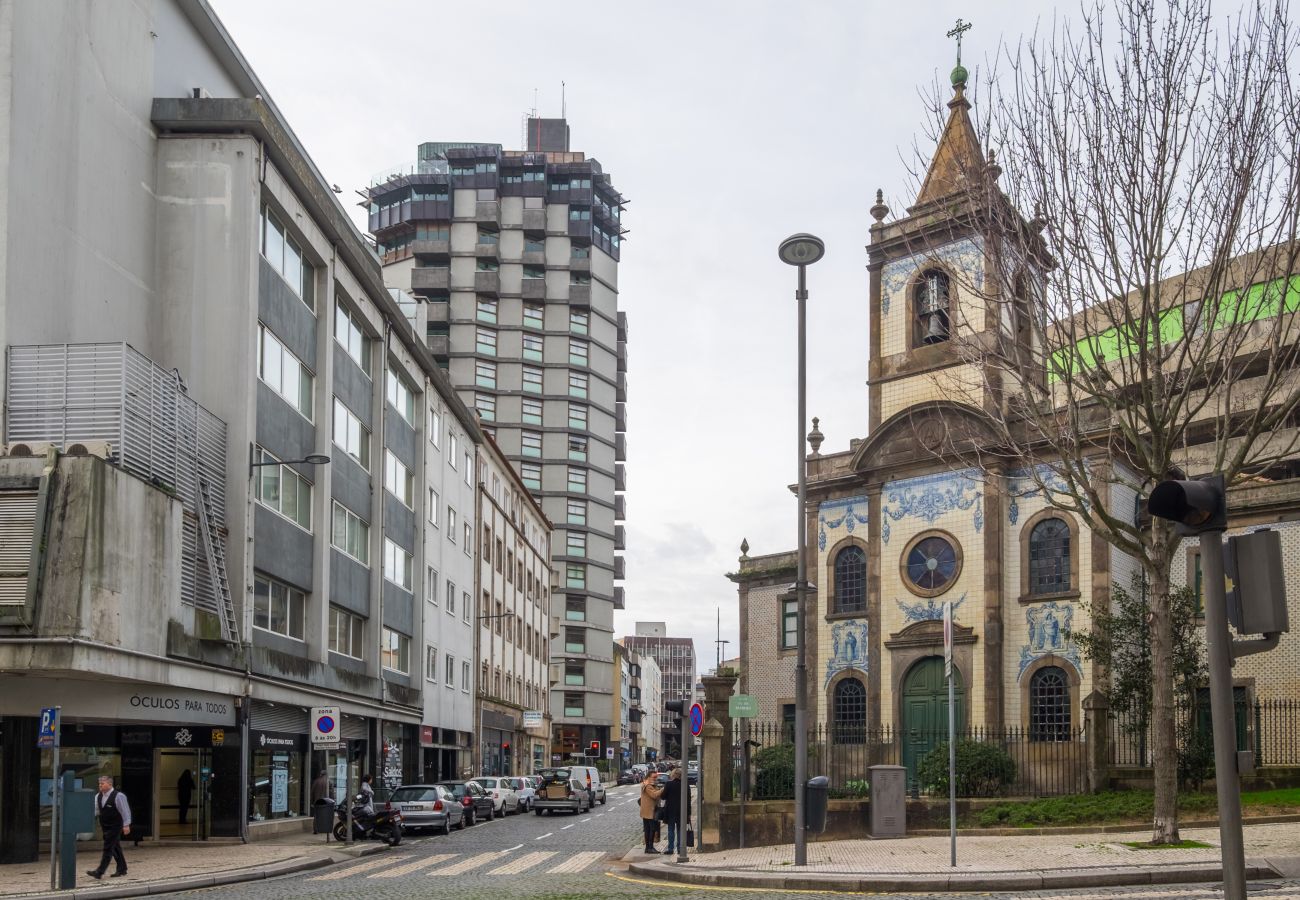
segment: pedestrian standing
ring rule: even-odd
[[[177,785],[177,794],[179,814],[179,825],[188,825],[188,815],[192,802],[192,798],[195,782],[189,769],[185,769],[178,780]]]
[[[682,768],[675,768],[671,773],[669,782],[664,791],[665,804],[660,811],[662,820],[667,824],[667,848],[663,853],[672,855],[678,847],[678,840],[684,841],[686,836],[679,834],[679,828],[682,798]],[[691,823],[691,808],[689,798],[689,784],[687,784],[687,825]]]
[[[658,803],[663,794],[663,788],[656,783],[655,779],[649,779],[642,783],[639,804],[640,814],[643,822],[644,848],[645,853],[659,853],[654,846],[655,834],[658,822]]]
[[[310,790],[310,800],[313,807],[319,802],[327,798],[329,793],[329,781],[326,771],[322,769],[317,771],[313,778]]]
[[[120,843],[122,837],[130,835],[132,818],[129,804],[125,795],[114,788],[113,779],[106,775],[101,775],[98,780],[99,793],[96,797],[96,806],[104,841],[103,854],[98,868],[86,873],[97,880],[102,878],[112,860],[117,864],[111,877],[119,877],[127,875],[127,865]]]

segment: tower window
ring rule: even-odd
[[[950,281],[946,274],[938,270],[928,270],[923,272],[913,294],[914,320],[914,345],[919,346],[941,343],[949,340],[950,301]]]

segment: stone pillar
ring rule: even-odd
[[[729,700],[732,695],[737,678],[733,675],[724,676],[706,676],[702,678],[704,688],[706,720],[715,721],[719,724],[725,762],[729,764],[731,759],[731,742],[733,738],[733,727],[729,712]],[[733,800],[733,786],[729,766],[724,769],[727,776],[721,786],[721,800],[726,801]]]
[[[722,724],[715,718],[709,718],[702,731],[703,745],[703,764],[701,768],[701,782],[703,807],[699,831],[701,849],[714,848],[720,845],[722,788],[724,784],[730,791],[730,751]]]
[[[1109,782],[1109,743],[1110,733],[1108,716],[1109,704],[1108,698],[1099,691],[1094,690],[1082,703],[1084,714],[1084,737],[1087,743],[1087,788],[1089,792],[1096,793],[1106,790]]]

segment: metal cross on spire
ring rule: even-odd
[[[957,43],[957,65],[961,66],[961,47],[963,34],[968,31],[973,27],[972,23],[964,22],[962,18],[958,18],[953,29],[947,32],[947,37],[956,39]]]

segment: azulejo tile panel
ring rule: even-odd
[[[862,672],[864,676],[868,671],[868,625],[865,619],[849,619],[834,623],[831,627],[831,641],[832,653],[827,662],[824,681],[824,688],[836,674],[847,669],[851,669]]]
[[[1022,678],[1026,669],[1036,660],[1048,655],[1053,655],[1069,661],[1079,674],[1083,675],[1078,647],[1069,637],[1074,615],[1073,604],[1049,601],[1032,605],[1026,609],[1027,641],[1021,648],[1018,678]]]
[[[950,269],[959,280],[964,280],[973,285],[977,291],[983,289],[983,254],[980,242],[967,238],[939,248],[933,252],[916,254],[890,262],[883,267],[882,274],[881,306],[883,314],[888,315],[892,298],[901,295],[910,279],[925,262],[935,260]]]
[[[868,523],[868,499],[864,495],[822,502],[819,508],[819,520],[818,543],[819,550],[824,552],[828,545],[828,534],[843,529],[849,534],[861,532],[861,536],[865,538],[865,527]]]
[[[911,517],[918,518],[931,525],[942,515],[953,510],[972,510],[972,523],[976,533],[981,532],[984,521],[983,494],[980,489],[981,481],[974,469],[964,473],[943,473],[887,483],[882,492],[881,515],[881,538],[886,545],[890,540],[891,522],[898,522]]]
[[[1009,524],[1016,525],[1020,516],[1019,499],[1042,496],[1043,492],[1038,487],[1039,481],[1048,488],[1046,500],[1053,506],[1053,497],[1060,494],[1063,500],[1068,499],[1073,502],[1068,493],[1068,487],[1063,477],[1047,465],[1037,465],[1034,470],[1037,480],[1025,469],[1015,470],[1008,475],[1008,494],[1007,513]]]
[[[896,599],[895,601],[903,616],[904,624],[911,624],[924,621],[935,621],[942,620],[944,600],[937,598],[930,598],[913,602],[908,602]],[[953,615],[956,622],[957,610],[966,599],[967,593],[963,592],[953,603]]]

